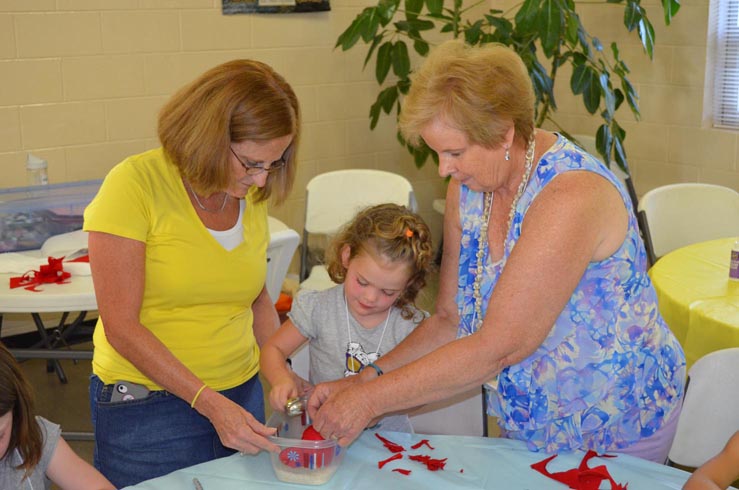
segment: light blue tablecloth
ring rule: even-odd
[[[407,448],[410,454],[427,454],[434,458],[448,458],[444,470],[431,472],[423,465],[405,458],[387,464],[380,470],[376,463],[392,455],[370,431],[366,431],[349,449],[341,466],[331,480],[320,488],[358,490],[389,490],[426,488],[441,489],[492,489],[509,490],[524,489],[547,490],[563,490],[565,485],[548,478],[531,469],[530,465],[545,458],[545,454],[529,452],[522,442],[495,438],[462,437],[456,436],[427,436],[388,432],[380,432],[383,436]],[[280,482],[274,474],[268,454],[261,453],[255,456],[233,456],[188,468],[126,488],[140,490],[194,490],[193,477],[197,477],[205,490],[248,490],[283,488],[319,488]],[[590,468],[604,463],[617,483],[628,484],[629,490],[680,489],[690,474],[681,470],[653,463],[626,455],[619,455],[614,458],[595,458],[590,461]],[[549,463],[548,468],[551,472],[564,471],[579,466],[584,452],[563,453]],[[409,446],[427,437],[435,450],[431,451],[424,447],[412,451]],[[403,467],[412,471],[408,477],[390,470]],[[600,488],[609,489],[610,485],[606,480]]]

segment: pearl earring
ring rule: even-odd
[[[504,157],[506,161],[510,161],[510,154],[509,147],[506,147],[505,152],[505,157]]]

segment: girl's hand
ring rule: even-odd
[[[273,385],[269,394],[269,402],[271,407],[275,410],[281,412],[285,411],[286,404],[288,399],[299,397],[303,394],[303,381],[300,377],[293,373],[290,377],[282,377],[279,382],[278,382]]]
[[[261,423],[250,413],[235,403],[207,387],[197,401],[196,407],[198,411],[209,419],[218,433],[221,443],[225,446],[245,454],[255,454],[262,450],[273,452],[279,452],[279,447],[268,440],[267,436],[275,435],[276,429],[267,427]]]

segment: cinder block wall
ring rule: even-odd
[[[220,0],[2,0],[0,10],[0,187],[25,185],[25,156],[30,151],[48,160],[51,183],[103,177],[111,167],[127,155],[157,146],[155,123],[157,110],[174,90],[214,64],[244,56],[269,63],[295,86],[305,115],[298,181],[288,203],[270,212],[298,231],[302,228],[305,183],[317,173],[338,168],[366,167],[391,170],[407,176],[415,187],[421,212],[439,238],[442,217],[432,209],[432,199],[443,196],[445,187],[432,164],[418,171],[395,139],[395,120],[384,118],[375,131],[369,131],[367,113],[377,91],[372,69],[362,70],[365,48],[356,48],[347,53],[332,49],[337,37],[369,0],[332,0],[332,12],[282,15],[222,15]],[[669,182],[695,181],[721,183],[739,189],[737,133],[701,128],[708,0],[685,1],[672,26],[664,28],[657,0],[644,0],[656,29],[656,51],[653,63],[643,56],[635,34],[629,35],[619,26],[621,7],[607,4],[582,4],[582,15],[605,45],[616,39],[632,70],[632,79],[641,97],[643,119],[637,123],[625,109],[621,121],[628,132],[627,149],[639,193]],[[570,94],[566,77],[559,82],[559,119],[572,133],[593,132],[597,123]]]

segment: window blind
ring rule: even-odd
[[[739,129],[739,0],[711,0],[710,4],[707,48],[706,71],[706,95],[704,101],[704,106],[709,112],[704,111],[704,122],[718,128]]]

